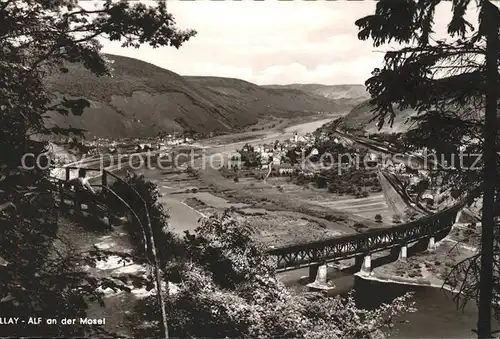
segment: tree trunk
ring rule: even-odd
[[[484,133],[484,179],[483,183],[484,187],[482,222],[481,253],[481,261],[479,301],[479,310],[477,326],[478,339],[483,339],[492,338],[491,320],[493,281],[493,261],[495,193],[496,163],[496,116],[498,96],[497,93],[498,87],[498,67],[497,63],[498,47],[498,9],[488,1],[484,1],[482,10],[484,15],[483,20],[487,41],[486,52],[486,101]]]
[[[162,320],[160,323],[160,329],[163,334],[162,338],[169,339],[168,326],[168,322],[165,301],[161,284],[161,272],[157,249],[155,242],[150,216],[147,204],[146,202],[137,190],[121,178],[109,171],[110,175],[127,185],[136,195],[141,201],[145,210],[145,214],[147,222],[147,232],[144,228],[140,219],[138,217],[137,219],[142,228],[145,241],[145,246],[148,245],[147,237],[146,233],[149,233],[149,246],[146,247],[146,251],[149,249],[151,253],[153,261],[152,265],[156,288],[158,301],[160,305]],[[169,286],[168,281],[166,281],[166,295],[170,294],[168,290]],[[133,209],[130,208],[131,212],[137,217]],[[123,203],[125,201],[119,197]],[[114,191],[108,189],[112,192]],[[129,205],[125,202],[127,206]]]
[[[145,203],[147,221],[150,234],[150,240],[151,250],[153,257],[154,272],[154,276],[156,281],[157,297],[160,305],[162,318],[161,325],[161,329],[163,334],[164,334],[163,338],[167,339],[169,338],[167,317],[165,301],[161,284],[161,277],[160,262],[157,255],[158,254],[150,219],[148,208]],[[169,282],[166,280],[166,284],[167,296],[168,294]]]

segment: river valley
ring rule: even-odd
[[[335,293],[344,294],[353,289],[356,291],[356,300],[359,306],[369,308],[379,305],[407,292],[414,292],[414,300],[416,304],[417,312],[405,315],[402,322],[397,324],[392,335],[396,338],[474,338],[474,333],[470,330],[476,327],[477,315],[477,308],[473,303],[469,303],[463,311],[458,309],[450,293],[438,288],[423,286],[412,286],[363,280],[350,274],[338,272],[333,279],[336,288]],[[175,232],[180,233],[195,228],[199,219],[204,216],[205,211],[192,207],[185,203],[186,198],[194,197],[217,210],[231,207],[231,203],[217,196],[207,192],[193,193],[178,193],[194,188],[189,181],[184,181],[177,175],[162,175],[157,171],[144,171],[145,176],[157,184],[163,196],[163,201],[170,214],[170,226]],[[254,140],[239,141],[226,144],[211,144],[207,142],[200,144],[209,154],[216,152],[230,154],[247,143],[255,144],[287,139],[296,131],[301,135],[311,132],[330,120],[322,120],[289,127],[282,131],[269,132],[267,136]],[[303,288],[299,281],[302,277],[307,275],[307,270],[303,269],[280,274],[281,279],[289,286],[293,288]],[[177,184],[172,183],[178,179]]]

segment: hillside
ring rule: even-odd
[[[409,110],[401,111],[395,108],[396,116],[392,127],[386,123],[380,131],[377,126],[377,121],[370,121],[373,117],[372,106],[369,104],[370,96],[364,85],[353,84],[337,85],[303,84],[292,84],[290,85],[273,85],[264,87],[279,89],[292,89],[299,90],[313,94],[323,96],[339,103],[341,102],[353,108],[341,120],[342,122],[340,127],[350,129],[358,129],[373,133],[377,132],[384,132],[395,133],[407,130],[411,125],[409,118],[415,115],[415,111]]]
[[[277,85],[263,86],[268,88],[283,89],[295,89],[321,96],[334,100],[343,100],[352,104],[357,104],[365,100],[369,99],[369,94],[366,90],[365,86],[360,84],[325,85],[319,84],[291,84],[289,85]]]
[[[395,108],[396,115],[392,128],[387,122],[379,132],[377,125],[378,120],[370,121],[374,116],[372,104],[371,106],[368,99],[367,100],[355,106],[346,116],[342,118],[341,127],[349,129],[361,129],[371,133],[382,132],[394,133],[403,132],[409,129],[412,123],[408,119],[416,114],[416,112],[412,110],[406,110],[402,111]]]
[[[191,83],[209,91],[217,97],[223,97],[245,110],[261,116],[273,115],[279,117],[290,117],[294,115],[304,115],[320,113],[331,113],[346,114],[354,106],[347,104],[342,100],[331,100],[322,96],[296,89],[290,88],[274,88],[267,86],[260,86],[238,79],[214,77],[206,77],[186,76],[185,79]]]
[[[113,77],[95,77],[82,66],[73,64],[68,66],[69,73],[50,76],[47,80],[48,87],[60,96],[83,97],[91,101],[91,107],[85,110],[83,116],[65,116],[52,112],[50,124],[82,128],[88,130],[88,136],[122,137],[133,136],[150,136],[162,131],[168,131],[190,129],[201,132],[232,130],[257,123],[259,118],[272,116],[287,118],[315,114],[319,112],[336,113],[344,113],[349,111],[354,105],[294,89],[278,89],[261,87],[241,80],[212,77],[184,77],[173,72],[142,61],[122,56],[108,55],[109,59],[113,60]]]

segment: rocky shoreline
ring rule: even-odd
[[[468,239],[457,239],[456,233],[454,232],[457,226],[454,226],[450,232],[450,234],[437,243],[435,249],[417,253],[413,256],[374,268],[369,274],[362,272],[355,273],[354,275],[365,280],[383,283],[388,283],[444,289],[453,293],[459,293],[451,286],[445,284],[447,278],[453,268],[462,261],[475,255],[478,251],[477,247],[470,245]]]

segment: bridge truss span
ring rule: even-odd
[[[434,236],[438,233],[451,229],[457,213],[461,208],[460,204],[433,215],[421,218],[415,221],[405,224],[358,234],[349,235],[320,241],[268,250],[268,254],[275,259],[276,267],[278,272],[288,271],[317,264],[323,264],[334,261],[346,259],[409,244],[410,243]]]

